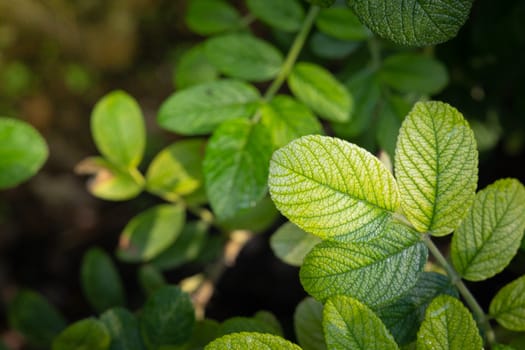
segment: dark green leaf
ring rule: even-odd
[[[209,319],[205,319],[196,322],[191,336],[187,342],[180,346],[174,348],[173,350],[203,350],[206,345],[218,337],[219,322]]]
[[[387,152],[391,159],[394,159],[395,155],[395,150],[400,127],[404,118],[410,110],[411,107],[403,98],[393,95],[384,98],[378,115],[379,119],[377,124],[376,137],[378,145]]]
[[[310,4],[315,5],[326,8],[327,7],[329,7],[335,3],[335,0],[307,0],[307,2],[312,3]]]
[[[300,30],[304,17],[304,10],[301,4],[298,0],[288,0],[284,1],[280,0],[267,0],[263,1],[257,0],[247,0],[247,5],[251,13],[268,25],[280,30],[288,32],[294,32]]]
[[[70,325],[55,338],[52,346],[52,350],[105,350],[110,349],[111,338],[108,330],[102,322],[93,318],[88,318],[76,322]]]
[[[275,315],[268,311],[262,310],[255,313],[253,318],[262,322],[268,327],[273,329],[272,334],[280,335],[283,336],[283,330],[281,325],[279,321]]]
[[[191,30],[197,34],[206,35],[214,34],[237,28],[241,25],[241,17],[236,9],[226,1],[220,0],[189,0],[188,9],[185,17],[186,23]]]
[[[155,266],[151,264],[147,264],[140,267],[138,271],[138,279],[141,286],[146,295],[150,295],[154,292],[167,284],[162,274]]]
[[[322,322],[323,304],[309,297],[299,303],[294,314],[294,322],[295,332],[299,345],[305,350],[327,350],[323,330]]]
[[[363,25],[352,11],[346,8],[340,7],[332,7],[334,8],[322,9],[316,19],[316,26],[321,32],[325,34],[341,40],[351,40],[356,41],[365,40],[372,35],[369,30]]]
[[[216,80],[218,78],[219,74],[215,68],[209,61],[205,54],[204,45],[200,44],[195,46],[188,50],[179,58],[174,71],[174,82],[177,89],[183,89],[191,86],[209,82]]]
[[[350,41],[346,41],[338,39],[332,37],[319,32],[314,32],[310,38],[309,47],[312,53],[322,58],[331,59],[341,59],[349,55],[357,50],[361,46],[361,42]]]
[[[111,338],[111,344],[108,350],[144,350],[145,348],[139,333],[138,322],[133,314],[124,308],[114,308],[107,311],[100,316],[100,320],[103,322],[107,329]]]
[[[279,213],[269,196],[265,196],[252,207],[240,209],[233,216],[226,219],[220,219],[217,223],[221,228],[227,231],[240,230],[248,230],[255,233],[263,232],[273,224],[279,215]]]

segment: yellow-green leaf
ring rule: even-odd
[[[224,336],[215,340],[206,346],[203,350],[223,350],[227,349],[236,350],[246,349],[255,350],[301,350],[300,347],[278,336],[267,334],[252,332],[241,332]]]
[[[522,276],[505,286],[498,292],[491,302],[489,309],[490,315],[496,319],[499,324],[508,329],[515,331],[525,331],[525,276]]]

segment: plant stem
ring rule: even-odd
[[[429,234],[423,234],[423,240],[425,244],[441,266],[445,269],[453,285],[455,285],[465,301],[472,311],[477,322],[484,335],[487,345],[491,348],[495,343],[495,334],[490,324],[489,319],[473,295],[464,283],[459,275],[452,265],[447,260],[431,239]]]
[[[293,43],[282,66],[280,71],[277,76],[269,87],[264,95],[264,100],[268,101],[276,94],[286,79],[294,65],[303,47],[306,40],[320,9],[318,6],[311,6],[299,32],[295,38]]]

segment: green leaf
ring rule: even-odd
[[[312,5],[316,5],[324,8],[329,7],[335,3],[335,0],[305,0],[308,2],[312,4]]]
[[[145,348],[141,339],[138,327],[138,323],[134,315],[124,308],[117,307],[104,312],[100,317],[100,319],[104,324],[111,338],[111,345],[108,350],[144,350]]]
[[[146,141],[146,134],[143,116],[139,106],[133,97],[122,91],[115,91],[106,95],[96,104],[91,116],[91,131],[96,145],[101,154],[112,163],[123,168],[133,168],[139,165],[143,157]]]
[[[209,343],[214,340],[218,337],[218,332],[219,324],[217,321],[209,319],[205,319],[196,322],[191,336],[187,342],[180,346],[174,348],[174,350],[202,350]]]
[[[183,89],[192,86],[217,80],[219,73],[209,61],[205,53],[204,45],[199,44],[184,52],[179,59],[174,70],[174,82],[177,89]]]
[[[35,175],[40,168],[42,167],[48,156],[48,149],[44,139],[31,125],[19,120],[8,118],[0,117],[0,155],[0,189],[13,187]]]
[[[263,232],[273,225],[279,214],[269,196],[265,196],[252,207],[244,208],[239,210],[232,216],[225,219],[220,219],[216,222],[219,227],[225,231],[244,230],[248,230],[255,233],[259,233]]]
[[[100,321],[93,318],[88,318],[76,322],[70,325],[55,338],[52,345],[52,350],[103,350],[110,349],[111,337],[103,322]]]
[[[84,294],[87,299],[93,308],[99,313],[116,306],[123,306],[125,303],[125,297],[122,282],[117,270],[109,255],[99,248],[90,248],[84,255],[81,268],[81,282]]]
[[[295,96],[309,107],[322,118],[332,121],[341,122],[348,121],[351,117],[354,102],[352,97],[346,89],[329,71],[322,67],[312,63],[302,62],[296,64],[288,78],[288,85]]]
[[[323,130],[321,125],[317,119],[306,106],[291,97],[283,95],[279,95],[274,98],[268,103],[262,105],[260,110],[262,123],[270,131],[275,148],[281,147],[301,136],[312,134],[322,134]]]
[[[114,201],[120,201],[132,199],[142,192],[144,185],[144,179],[138,170],[134,169],[122,169],[114,165],[103,158],[99,157],[88,157],[76,165],[75,172],[81,175],[93,175],[87,182],[87,187],[90,193],[95,196],[102,199]]]
[[[236,9],[226,1],[218,0],[191,0],[188,5],[188,9],[185,18],[187,26],[195,33],[206,36],[234,29],[241,25],[241,19],[240,15]]]
[[[438,44],[453,38],[457,33],[468,17],[473,0],[445,0],[437,2],[430,0],[380,0],[372,2],[365,0],[347,0],[348,4],[364,24],[381,36],[399,44],[414,46],[424,46]]]
[[[185,219],[185,211],[183,205],[179,204],[161,204],[147,210],[132,218],[121,233],[117,253],[118,258],[123,261],[132,262],[137,262],[148,261],[157,256],[171,245],[178,237],[184,225]]]
[[[315,246],[306,257],[300,270],[300,279],[303,286],[308,293],[315,298],[322,301],[332,296],[339,295],[351,296],[365,303],[371,307],[390,302],[414,286],[418,279],[428,256],[428,251],[421,241],[419,236],[404,225],[391,222],[380,239],[365,242],[345,243],[325,241]]]
[[[417,335],[417,350],[447,350],[451,349],[474,350],[482,349],[483,343],[476,324],[469,310],[456,298],[446,295],[442,295],[435,298],[428,307],[425,314],[425,318]]]
[[[146,301],[139,318],[139,325],[142,337],[148,349],[152,350],[157,349],[162,346],[182,344],[190,338],[195,321],[195,316],[193,306],[191,301],[189,295],[181,291],[178,287],[172,286],[167,286],[158,290]]]
[[[515,331],[525,331],[525,276],[524,275],[503,287],[496,295],[490,303],[489,312],[491,316],[497,320],[497,322],[507,329]]]
[[[167,284],[162,274],[153,264],[147,264],[140,267],[138,271],[138,280],[140,285],[142,289],[146,295],[150,295],[154,292]]]
[[[346,8],[340,7],[332,7],[334,8],[323,9],[320,11],[315,23],[320,32],[341,40],[349,40],[358,41],[365,40],[370,37],[371,34],[369,30],[363,25],[352,11]]]
[[[205,42],[206,55],[210,61],[219,71],[227,76],[255,82],[266,81],[275,77],[280,70],[283,62],[283,58],[281,52],[264,40],[255,37],[249,34],[237,33],[219,36],[209,39]]]
[[[463,278],[472,281],[480,281],[491,277],[502,271],[510,262],[517,252],[525,230],[525,188],[517,179],[501,179],[490,185],[483,190],[477,193],[474,203],[466,217],[453,235],[451,249],[451,254],[453,265]]]
[[[375,307],[374,311],[387,327],[396,340],[397,344],[404,345],[408,344],[416,339],[417,332],[424,318],[426,309],[432,300],[439,295],[447,294],[458,298],[458,291],[453,287],[447,276],[432,272],[423,272],[420,277],[415,286],[409,290],[399,298],[388,304]]]
[[[216,130],[210,139],[206,149],[205,159],[203,163],[206,188],[212,209],[219,219],[231,217],[240,209],[252,207],[263,197],[266,192],[269,161],[273,147],[267,131],[263,126],[244,119],[235,119],[224,123]]]
[[[440,101],[417,102],[402,124],[398,138],[395,160],[395,171],[401,194],[401,206],[406,216],[419,232],[429,232],[435,236],[445,236],[457,228],[473,202],[477,185],[478,157],[474,135],[467,122],[458,110]]]
[[[201,135],[210,133],[220,124],[227,120],[237,118],[250,118],[258,107],[256,103],[260,97],[259,92],[251,85],[236,80],[221,80],[195,86],[172,94],[160,107],[157,120],[161,127],[170,131],[186,135]]]
[[[304,231],[292,223],[291,222],[287,222],[278,229],[271,237],[270,242],[271,247],[275,255],[288,264],[296,266],[300,266],[302,264],[305,257],[315,245],[321,242],[321,239]]]
[[[304,18],[304,10],[301,4],[298,0],[289,0],[285,1],[279,0],[267,0],[263,1],[255,0],[247,0],[246,3],[250,12],[262,21],[272,27],[287,32],[295,32],[300,29]]]
[[[266,324],[266,326],[272,329],[272,334],[279,335],[283,336],[283,330],[281,325],[279,321],[276,316],[272,313],[268,311],[264,310],[263,310],[256,312],[254,315],[254,319],[258,320]]]
[[[326,346],[322,323],[323,308],[323,304],[310,297],[308,297],[299,303],[294,314],[294,324],[295,332],[299,345],[305,350],[327,350]]]
[[[380,350],[387,349],[399,349],[394,339],[380,319],[375,315],[373,311],[356,299],[346,296],[333,296],[326,303],[323,312],[323,326],[326,338],[327,348],[337,350],[354,349],[371,350],[376,349]]]
[[[378,144],[382,149],[386,151],[393,160],[395,156],[395,150],[400,127],[403,120],[412,107],[402,98],[398,96],[392,95],[384,98],[378,116],[379,119],[377,123],[376,138]]]
[[[177,142],[167,147],[157,154],[151,163],[146,174],[146,186],[149,191],[163,197],[168,200],[175,201],[181,196],[187,195],[196,191],[199,187],[203,186],[202,162],[204,157],[205,139],[189,139]]]
[[[312,53],[319,57],[327,59],[341,59],[349,55],[357,50],[361,46],[360,42],[340,40],[316,31],[311,36],[309,43],[309,47]]]
[[[507,345],[499,344],[493,344],[495,345],[491,348],[494,350],[515,350],[515,348],[511,346]]]
[[[414,92],[424,94],[435,94],[441,91],[448,83],[448,76],[446,68],[441,62],[431,57],[413,53],[402,53],[387,57],[384,61],[379,72],[379,76],[383,83],[403,93],[410,93]]]
[[[49,346],[56,335],[58,335],[66,326],[66,322],[62,315],[44,298],[40,295],[30,290],[21,290],[16,295],[9,305],[7,314],[10,327],[20,332],[29,343],[39,346]]]
[[[399,196],[396,183],[392,175],[376,157],[356,145],[337,139],[325,136],[311,135],[299,138],[274,153],[270,165],[269,187],[272,198],[278,209],[292,222],[304,230],[322,238],[344,241],[371,239],[381,233],[382,228],[399,206]]]
[[[301,350],[300,347],[278,336],[253,332],[242,332],[224,336],[212,342],[205,347],[205,350],[245,349],[256,350]]]
[[[275,328],[275,325],[272,324],[260,319],[248,317],[233,317],[224,321],[220,326],[218,330],[218,337],[225,335],[234,333],[245,332],[253,332],[269,334],[273,334],[278,336],[282,336],[282,331],[279,326],[279,328]]]

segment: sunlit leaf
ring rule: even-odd
[[[489,310],[491,316],[495,318],[499,324],[508,329],[516,331],[525,331],[525,276],[521,276],[521,277],[504,286],[496,295],[491,302]]]
[[[241,332],[227,335],[213,341],[203,349],[208,350],[243,349],[258,350],[301,350],[300,347],[278,336],[253,332]]]

